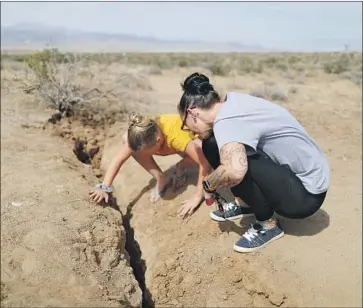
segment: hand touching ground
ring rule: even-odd
[[[109,194],[103,190],[99,189],[96,189],[96,190],[90,192],[90,197],[93,202],[100,203],[101,203],[104,199],[107,204],[109,199]]]

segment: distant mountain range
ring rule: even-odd
[[[96,32],[86,32],[75,30],[71,30],[55,27],[44,26],[36,24],[19,24],[15,26],[1,26],[1,50],[14,50],[25,49],[30,50],[42,48],[49,44],[62,50],[98,52],[102,51],[113,52],[124,52],[128,51],[143,52],[195,52],[229,52],[233,51],[240,52],[257,52],[266,51],[265,47],[257,45],[245,45],[233,42],[219,43],[214,43],[198,41],[163,40],[150,37],[145,37],[127,34],[115,34]]]
[[[43,48],[50,45],[64,51],[103,52],[262,52],[285,51],[291,51],[294,49],[286,50],[279,50],[259,45],[250,45],[237,42],[227,42],[219,43],[191,40],[187,41],[175,40],[166,40],[150,37],[145,37],[127,34],[115,34],[96,32],[88,32],[48,26],[37,24],[22,23],[14,26],[1,26],[1,50],[34,50]],[[344,50],[344,43],[351,47],[351,42],[340,42],[329,40],[324,42],[326,51],[331,50]],[[361,51],[361,41],[359,45]]]

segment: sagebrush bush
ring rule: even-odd
[[[323,65],[324,71],[325,72],[329,74],[340,74],[350,69],[350,58],[348,54],[342,54],[337,58],[332,60],[324,63]]]
[[[231,67],[229,64],[225,64],[222,62],[217,62],[207,66],[207,69],[209,69],[213,75],[220,76],[228,76],[231,71]]]
[[[284,90],[283,90],[279,87],[278,86],[273,84],[266,83],[261,86],[257,88],[250,92],[250,95],[261,98],[273,101],[287,101],[288,97]]]
[[[64,54],[60,53],[57,49],[47,49],[33,54],[27,57],[25,61],[30,71],[28,77],[28,85],[23,89],[27,93],[35,92],[47,103],[49,107],[59,111],[66,116],[74,115],[76,109],[82,105],[83,109],[87,108],[88,103],[106,95],[97,88],[89,89],[82,89],[82,85],[75,82],[76,76],[80,71],[76,66],[80,66],[81,60],[76,55]]]
[[[262,73],[263,71],[263,63],[260,61],[256,59],[252,59],[247,57],[245,58],[243,58],[238,62],[237,67],[238,72],[243,74],[246,73]]]

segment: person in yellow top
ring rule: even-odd
[[[131,118],[128,130],[123,137],[124,142],[118,153],[112,161],[101,184],[96,185],[96,189],[90,192],[90,196],[93,201],[99,203],[103,200],[108,201],[108,193],[112,192],[111,186],[122,165],[132,156],[138,163],[156,179],[156,188],[151,192],[150,201],[154,203],[160,199],[170,186],[178,188],[184,185],[186,181],[186,176],[185,169],[193,165],[199,167],[199,175],[197,189],[193,197],[189,200],[184,201],[178,213],[182,217],[192,214],[197,207],[202,202],[204,195],[202,185],[202,181],[212,170],[202,151],[202,143],[200,139],[189,131],[183,129],[183,124],[178,114],[163,114],[154,119],[134,114]],[[165,156],[179,154],[183,158],[176,164],[174,176],[170,179],[167,178],[154,160],[153,155]]]

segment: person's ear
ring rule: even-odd
[[[190,116],[194,117],[194,112],[192,111],[194,108],[193,109],[189,108],[187,110],[187,114],[192,115]]]
[[[198,113],[196,109],[194,107],[193,109],[189,109],[189,112],[192,118],[193,120],[194,118],[194,122],[197,118],[198,116]]]
[[[160,143],[161,141],[161,137],[159,135],[156,139],[156,143]]]

